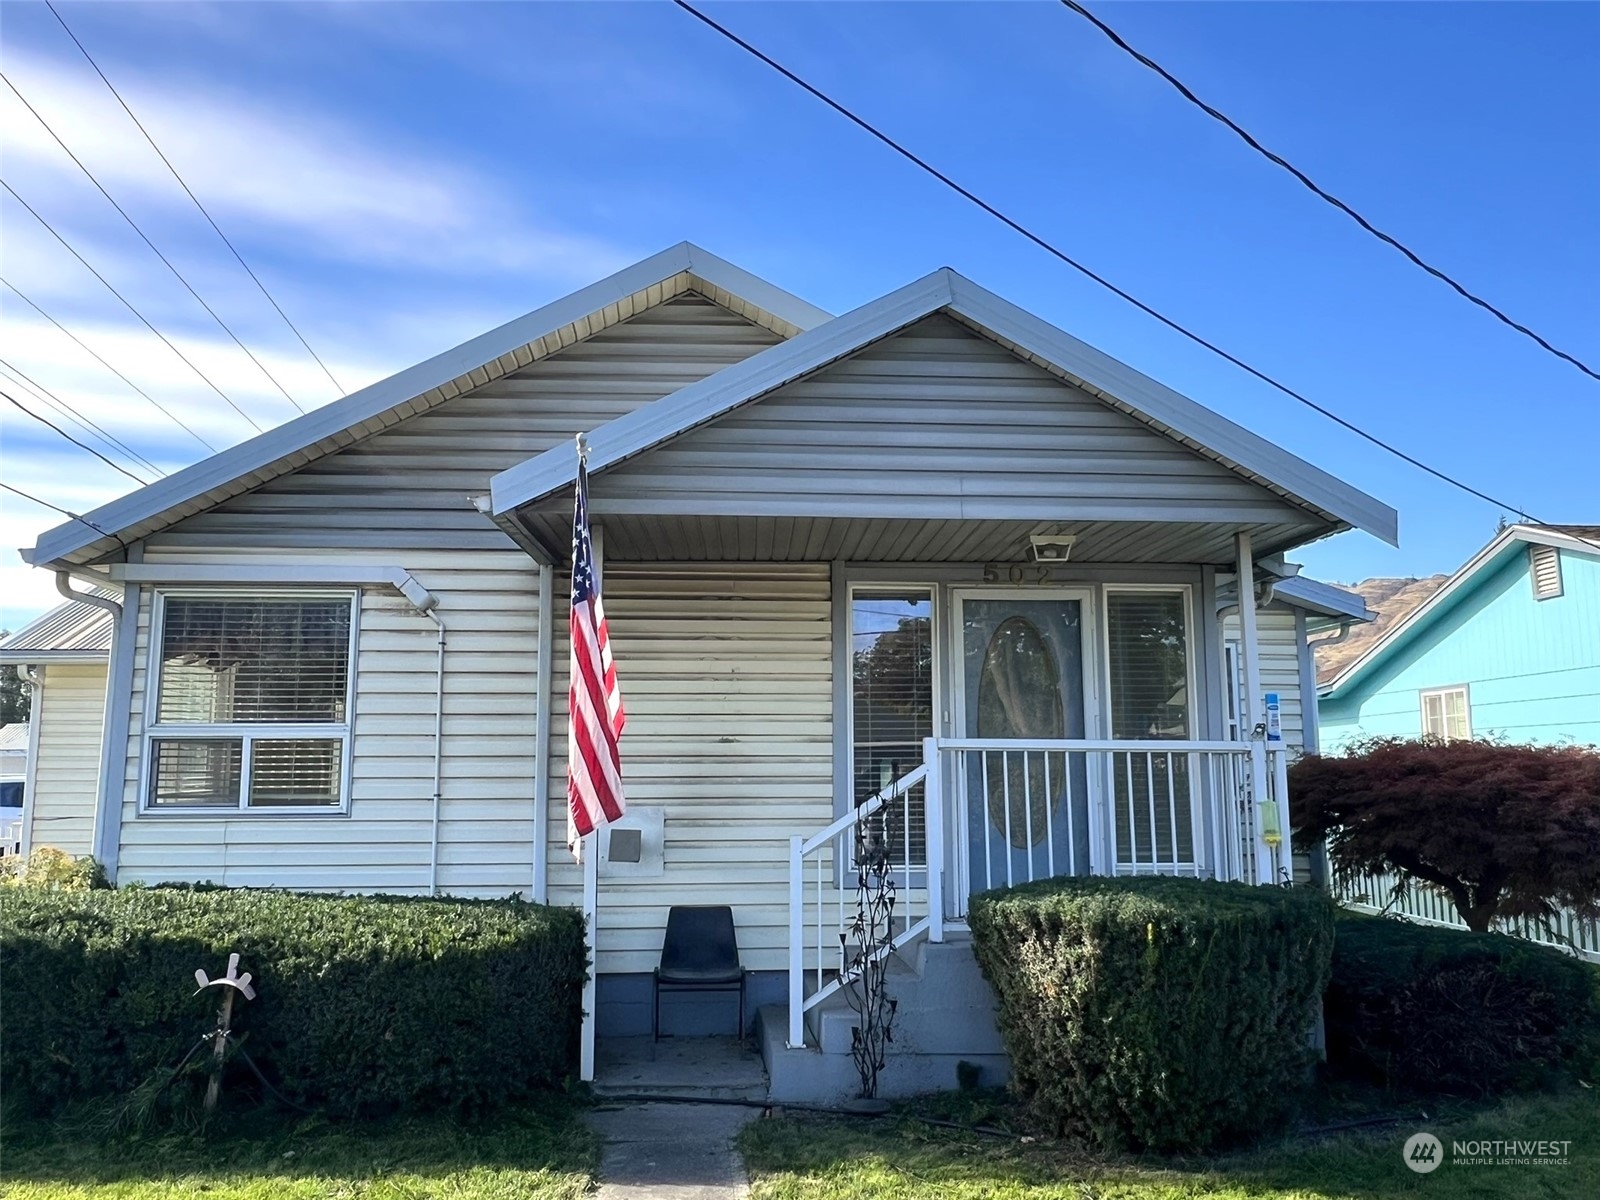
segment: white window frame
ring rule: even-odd
[[[1201,699],[1198,687],[1199,652],[1194,586],[1186,583],[1112,583],[1100,586],[1098,600],[1101,610],[1099,641],[1106,739],[1126,742],[1131,752],[1137,750],[1139,738],[1116,738],[1111,656],[1110,621],[1111,598],[1125,594],[1182,594],[1185,644],[1186,731],[1180,740],[1195,741],[1204,715],[1199,706]],[[1126,861],[1120,857],[1115,799],[1114,759],[1106,755],[1098,798],[1106,811],[1103,819],[1104,859],[1113,874],[1149,872],[1150,864]],[[1194,868],[1197,874],[1207,868],[1212,850],[1208,843],[1203,821],[1195,811],[1197,790],[1202,781],[1190,778],[1192,820],[1190,858],[1180,865]],[[1173,829],[1173,858],[1176,859],[1177,835]]]
[[[1473,737],[1471,711],[1470,685],[1461,684],[1419,690],[1419,709],[1422,736],[1440,736],[1444,741],[1469,740]],[[1459,738],[1451,736],[1447,729],[1436,735],[1432,735],[1428,727],[1427,700],[1434,697],[1440,698],[1440,710],[1442,722],[1448,727],[1447,697],[1458,692],[1462,698],[1463,714],[1466,726],[1465,733]]]
[[[206,817],[268,819],[278,817],[347,816],[350,808],[354,715],[361,591],[354,588],[186,588],[156,589],[152,594],[145,679],[141,761],[137,812],[141,817],[170,818]],[[202,723],[159,723],[158,718],[166,601],[172,599],[275,600],[343,600],[350,605],[349,639],[344,721],[299,724],[250,722]],[[337,805],[251,806],[249,800],[252,744],[256,741],[296,739],[341,740],[339,801]],[[242,741],[240,796],[238,806],[209,805],[151,804],[151,792],[154,782],[154,742],[161,740]]]
[[[1107,739],[1115,738],[1111,669],[1111,654],[1109,609],[1112,596],[1122,594],[1182,594],[1184,608],[1187,712],[1186,717],[1187,728],[1182,740],[1194,740],[1203,715],[1199,708],[1198,670],[1194,592],[1192,585],[1183,583],[1139,584],[1108,583],[1101,587],[1099,601],[1102,612],[1099,635],[1101,681],[1103,689],[1104,725]],[[1119,739],[1135,742],[1140,739]]]
[[[860,578],[847,583],[844,616],[844,635],[846,678],[844,692],[846,703],[844,733],[845,779],[850,790],[845,797],[847,805],[854,804],[855,754],[855,695],[853,670],[854,654],[854,606],[858,592],[926,592],[929,600],[931,665],[930,671],[932,736],[940,737],[942,696],[942,658],[939,641],[941,630],[941,588],[936,581]],[[925,878],[927,863],[912,862],[912,873],[917,879]]]

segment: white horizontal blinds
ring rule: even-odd
[[[242,775],[243,743],[241,739],[187,739],[155,738],[151,744],[153,787],[151,800],[153,805],[167,807],[238,807]]]
[[[1184,739],[1190,737],[1189,648],[1186,595],[1180,591],[1111,591],[1106,597],[1106,613],[1112,738],[1129,740]],[[1141,753],[1132,745],[1127,753],[1113,754],[1112,771],[1118,862],[1153,866],[1195,861],[1187,756]]]
[[[1466,739],[1472,737],[1466,688],[1453,688],[1422,693],[1423,731],[1425,735],[1446,740]]]
[[[1560,553],[1556,547],[1545,545],[1529,545],[1530,572],[1535,598],[1540,600],[1558,597],[1563,593]]]
[[[928,588],[856,589],[851,594],[852,675],[852,783],[854,804],[861,804],[922,764],[922,740],[933,735],[933,664],[932,593]],[[920,784],[903,800],[894,800],[885,807],[891,862],[926,863],[925,797]]]
[[[349,598],[281,599],[188,598],[172,597],[166,601],[162,638],[162,669],[156,721],[270,723],[344,722],[345,716],[351,612]]]
[[[248,803],[251,807],[276,806],[338,805],[341,789],[342,741],[337,739],[258,739],[253,740]]]
[[[347,744],[353,595],[294,596],[163,596],[154,720],[150,731],[148,807],[159,809],[331,809],[342,805]]]

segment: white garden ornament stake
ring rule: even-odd
[[[204,1107],[208,1116],[213,1112],[220,1096],[222,1069],[227,1041],[230,1035],[233,1000],[236,992],[242,994],[247,1000],[256,998],[250,973],[238,973],[239,953],[230,953],[226,975],[211,980],[203,968],[196,970],[197,995],[209,988],[218,987],[223,989],[217,1028],[213,1036],[213,1070],[206,1092]]]

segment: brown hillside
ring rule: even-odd
[[[1392,627],[1426,601],[1441,588],[1450,576],[1440,574],[1424,578],[1373,578],[1354,585],[1341,585],[1363,598],[1368,608],[1378,614],[1373,622],[1353,626],[1345,640],[1333,645],[1322,646],[1313,641],[1318,684],[1326,683],[1363,654]]]

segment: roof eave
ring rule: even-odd
[[[1535,526],[1513,525],[1503,530],[1456,572],[1433,594],[1327,683],[1319,686],[1319,696],[1335,700],[1393,649],[1440,613],[1484,571],[1497,562],[1514,543],[1543,544],[1591,555],[1600,554],[1600,548],[1586,540]]]
[[[450,386],[506,356],[685,273],[772,316],[780,324],[802,331],[829,320],[831,315],[691,243],[683,242],[418,364],[230,448],[45,532],[23,556],[39,566],[70,565],[69,559],[86,548],[128,533],[140,524],[202,499],[210,492],[266,470],[433,391]]]
[[[589,432],[589,470],[596,474],[844,357],[937,311],[948,310],[1114,406],[1134,413],[1172,437],[1224,459],[1226,463],[1320,514],[1332,533],[1342,526],[1361,529],[1392,545],[1398,544],[1398,516],[1394,509],[943,267],[919,280]],[[575,476],[575,453],[564,446],[536,455],[492,477],[491,510],[497,520],[570,486]]]

